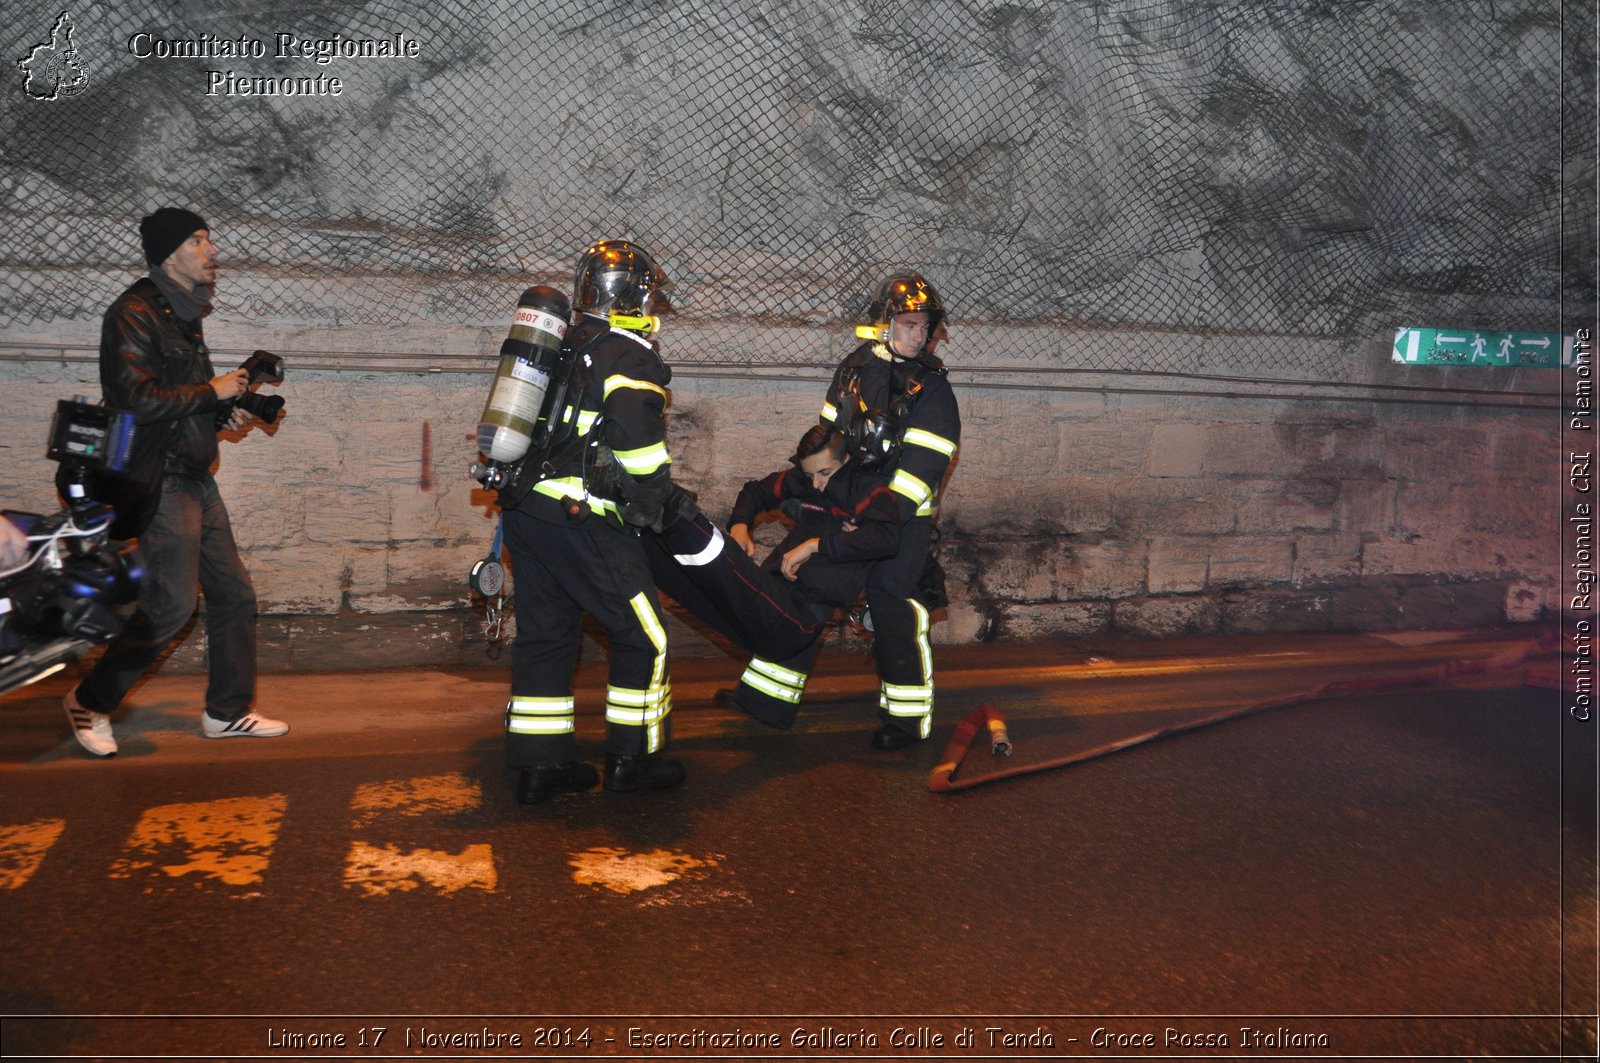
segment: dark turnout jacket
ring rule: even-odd
[[[554,417],[570,442],[556,448],[539,471],[535,469],[531,492],[512,504],[544,519],[564,519],[568,507],[575,503],[603,516],[617,516],[633,481],[656,481],[667,475],[671,460],[666,441],[664,413],[671,373],[653,346],[631,333],[611,328],[596,317],[586,316],[570,331],[567,343],[581,361],[574,371],[574,388]],[[609,476],[602,475],[598,467],[604,460],[616,465]],[[609,453],[603,460],[598,451],[602,444]]]
[[[899,446],[894,460],[884,471],[890,475],[890,489],[897,496],[905,516],[931,517],[937,508],[940,487],[949,466],[959,449],[961,423],[955,394],[943,371],[924,367],[914,360],[893,358],[882,343],[864,343],[844,359],[836,371],[819,418],[823,423],[838,426],[848,417],[858,417],[863,411],[840,409],[850,398],[845,384],[851,375],[859,376],[859,402],[870,410],[888,411],[898,399],[908,398],[908,413],[900,425]],[[918,389],[914,395],[907,395],[913,385]]]

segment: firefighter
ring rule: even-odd
[[[878,287],[868,308],[869,323],[856,330],[864,342],[843,359],[834,376],[819,418],[843,432],[853,460],[865,470],[887,476],[901,516],[898,547],[894,555],[874,565],[866,587],[880,687],[879,708],[881,725],[871,738],[874,748],[893,751],[930,736],[934,697],[933,657],[929,632],[929,609],[944,604],[933,548],[940,489],[959,446],[960,414],[954,393],[934,349],[945,336],[945,312],[939,295],[921,274],[909,271],[892,273]]]
[[[505,719],[508,763],[519,771],[516,798],[527,805],[592,788],[600,779],[594,767],[577,759],[573,677],[585,611],[604,628],[609,646],[604,787],[620,792],[665,790],[684,781],[682,763],[663,755],[669,746],[671,704],[666,626],[638,533],[641,528],[662,526],[674,496],[663,422],[670,374],[652,339],[669,304],[670,281],[644,248],[625,240],[603,240],[587,249],[577,263],[574,285],[575,322],[566,335],[573,371],[548,445],[530,449],[500,494],[506,537],[516,582],[511,694]]]

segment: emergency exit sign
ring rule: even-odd
[[[1416,365],[1442,365],[1544,367],[1556,368],[1571,364],[1573,337],[1557,333],[1505,331],[1497,332],[1469,329],[1400,328],[1396,331],[1392,355],[1393,362]]]

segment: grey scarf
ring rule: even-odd
[[[184,321],[198,321],[211,312],[214,287],[209,285],[198,285],[188,290],[171,278],[161,266],[154,266],[150,269],[149,276],[169,303],[175,316]]]

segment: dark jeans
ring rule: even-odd
[[[159,508],[138,543],[144,574],[137,610],[78,688],[77,698],[87,709],[112,713],[195,612],[198,588],[204,590],[209,672],[205,711],[215,719],[232,720],[247,714],[254,700],[256,681],[256,594],[238,553],[227,511],[212,475],[197,477],[169,475],[164,478]]]

